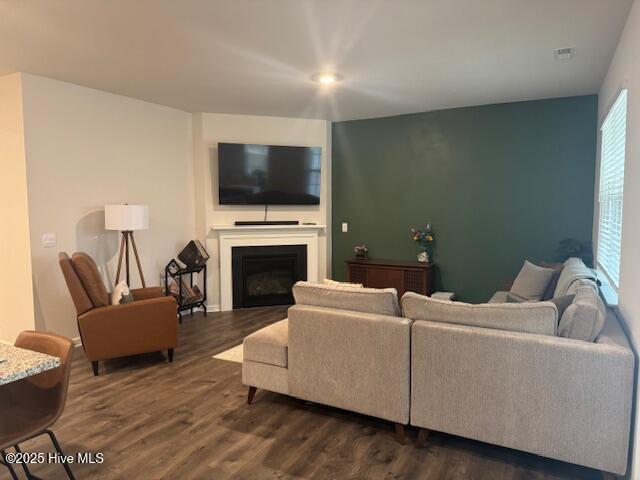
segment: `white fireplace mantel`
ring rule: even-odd
[[[263,232],[272,230],[278,232],[284,230],[302,231],[307,230],[314,231],[312,230],[321,231],[327,227],[325,225],[309,224],[297,224],[295,225],[254,225],[248,226],[226,225],[214,225],[211,229],[215,232],[236,232],[240,233],[253,232]]]
[[[232,248],[238,246],[302,245],[307,245],[307,280],[314,282],[318,282],[318,235],[325,230],[325,225],[310,225],[301,224],[297,225],[260,225],[252,226],[214,225],[211,230],[219,237],[220,283],[220,309],[224,311],[233,310],[232,277]]]

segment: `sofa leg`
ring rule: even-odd
[[[402,445],[405,445],[406,443],[405,430],[405,426],[399,423],[395,423],[395,429],[397,441]]]
[[[99,362],[97,361],[92,361],[92,367],[94,376],[98,376],[99,364]]]
[[[422,448],[425,446],[427,438],[429,434],[429,430],[424,428],[421,428],[418,433],[417,446],[418,448]]]
[[[250,386],[248,392],[247,402],[250,406],[252,403],[257,389],[256,387]]]
[[[170,349],[168,349],[168,360],[170,363],[173,362],[174,349],[172,348]]]
[[[602,479],[605,480],[614,480],[618,479],[618,476],[608,472],[602,472]]]

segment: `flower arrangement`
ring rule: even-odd
[[[424,263],[429,262],[430,258],[432,255],[432,246],[435,239],[432,228],[430,223],[427,223],[424,230],[411,229],[412,236],[412,240],[417,243],[420,251],[418,255],[418,261]]]
[[[368,248],[363,244],[361,245],[356,245],[352,248],[354,252],[356,257],[363,258],[367,257],[368,253]]]

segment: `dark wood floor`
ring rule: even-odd
[[[213,359],[213,355],[237,345],[245,335],[286,316],[283,306],[190,317],[186,317],[180,332],[180,343],[172,365],[159,353],[108,362],[101,366],[101,376],[94,377],[81,349],[76,349],[66,410],[54,429],[66,453],[102,452],[106,458],[102,465],[76,464],[73,469],[78,479],[347,479],[584,479],[600,478],[598,472],[440,433],[432,433],[425,449],[415,448],[416,429],[409,429],[410,444],[401,447],[395,440],[393,425],[376,419],[259,390],[252,406],[246,404],[246,388],[241,383],[241,364]],[[65,478],[61,465],[37,465],[32,468],[33,473],[47,479]],[[53,451],[45,439],[36,439],[22,445],[28,451]],[[0,479],[9,479],[7,471],[0,466]]]

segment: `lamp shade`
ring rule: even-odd
[[[149,210],[147,205],[115,204],[117,205],[105,205],[105,229],[110,230],[127,231],[144,230],[149,228]]]

